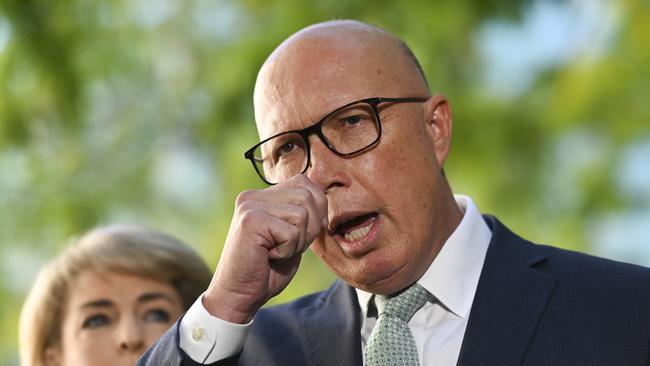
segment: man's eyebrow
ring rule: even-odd
[[[114,306],[114,304],[111,300],[105,299],[97,299],[99,300],[95,300],[87,302],[81,305],[81,308],[103,308],[110,307]]]
[[[164,293],[160,292],[152,292],[148,293],[144,293],[138,297],[138,302],[142,303],[143,302],[148,302],[161,299],[165,300],[170,303],[175,303],[176,301],[170,296]]]

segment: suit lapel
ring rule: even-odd
[[[305,309],[301,315],[304,321],[302,330],[307,362],[311,365],[362,365],[360,330],[360,311],[356,295],[353,288],[338,280],[331,289],[324,293],[318,304]]]
[[[550,296],[556,284],[556,279],[537,270],[533,266],[544,261],[545,257],[534,246],[512,233],[494,217],[486,216],[487,223],[491,226],[493,233],[472,307],[459,358],[458,365],[520,365],[524,358],[526,351]]]
[[[520,365],[525,357],[526,351],[550,296],[556,284],[556,279],[535,269],[534,266],[543,262],[546,258],[535,246],[512,233],[494,217],[486,216],[486,220],[493,233],[472,307],[459,358],[458,365]],[[303,318],[301,331],[303,339],[306,359],[310,365],[361,365],[360,312],[354,289],[339,280],[313,306],[306,308],[298,315]]]

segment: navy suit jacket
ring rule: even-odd
[[[650,269],[531,243],[512,233],[494,217],[484,216],[493,233],[487,253],[459,356],[458,365],[650,365]],[[361,365],[360,310],[354,289],[339,280],[327,290],[286,304],[259,310],[241,353],[214,365]],[[143,356],[138,365],[197,365],[179,349],[178,322]]]

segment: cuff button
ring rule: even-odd
[[[204,328],[200,327],[194,327],[192,330],[192,336],[193,340],[198,342],[203,340],[205,336],[205,332]]]

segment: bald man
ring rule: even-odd
[[[650,336],[650,270],[533,244],[515,235],[492,216],[482,216],[470,198],[453,194],[442,168],[450,150],[452,123],[450,106],[442,94],[431,95],[417,59],[401,40],[381,29],[355,21],[333,21],[307,27],[288,38],[268,58],[259,72],[254,95],[255,112],[260,141],[245,153],[262,180],[270,184],[270,188],[240,193],[227,239],[211,285],[189,311],[140,361],[141,365],[237,364],[242,365],[358,365],[365,364],[483,365],[649,365]],[[298,269],[303,252],[309,248],[340,278],[327,290],[278,307],[260,308],[285,288]],[[412,292],[419,302],[387,337],[381,333],[391,319],[390,304]],[[399,361],[395,352],[407,352],[411,361]],[[389,343],[404,342],[392,349]]]

